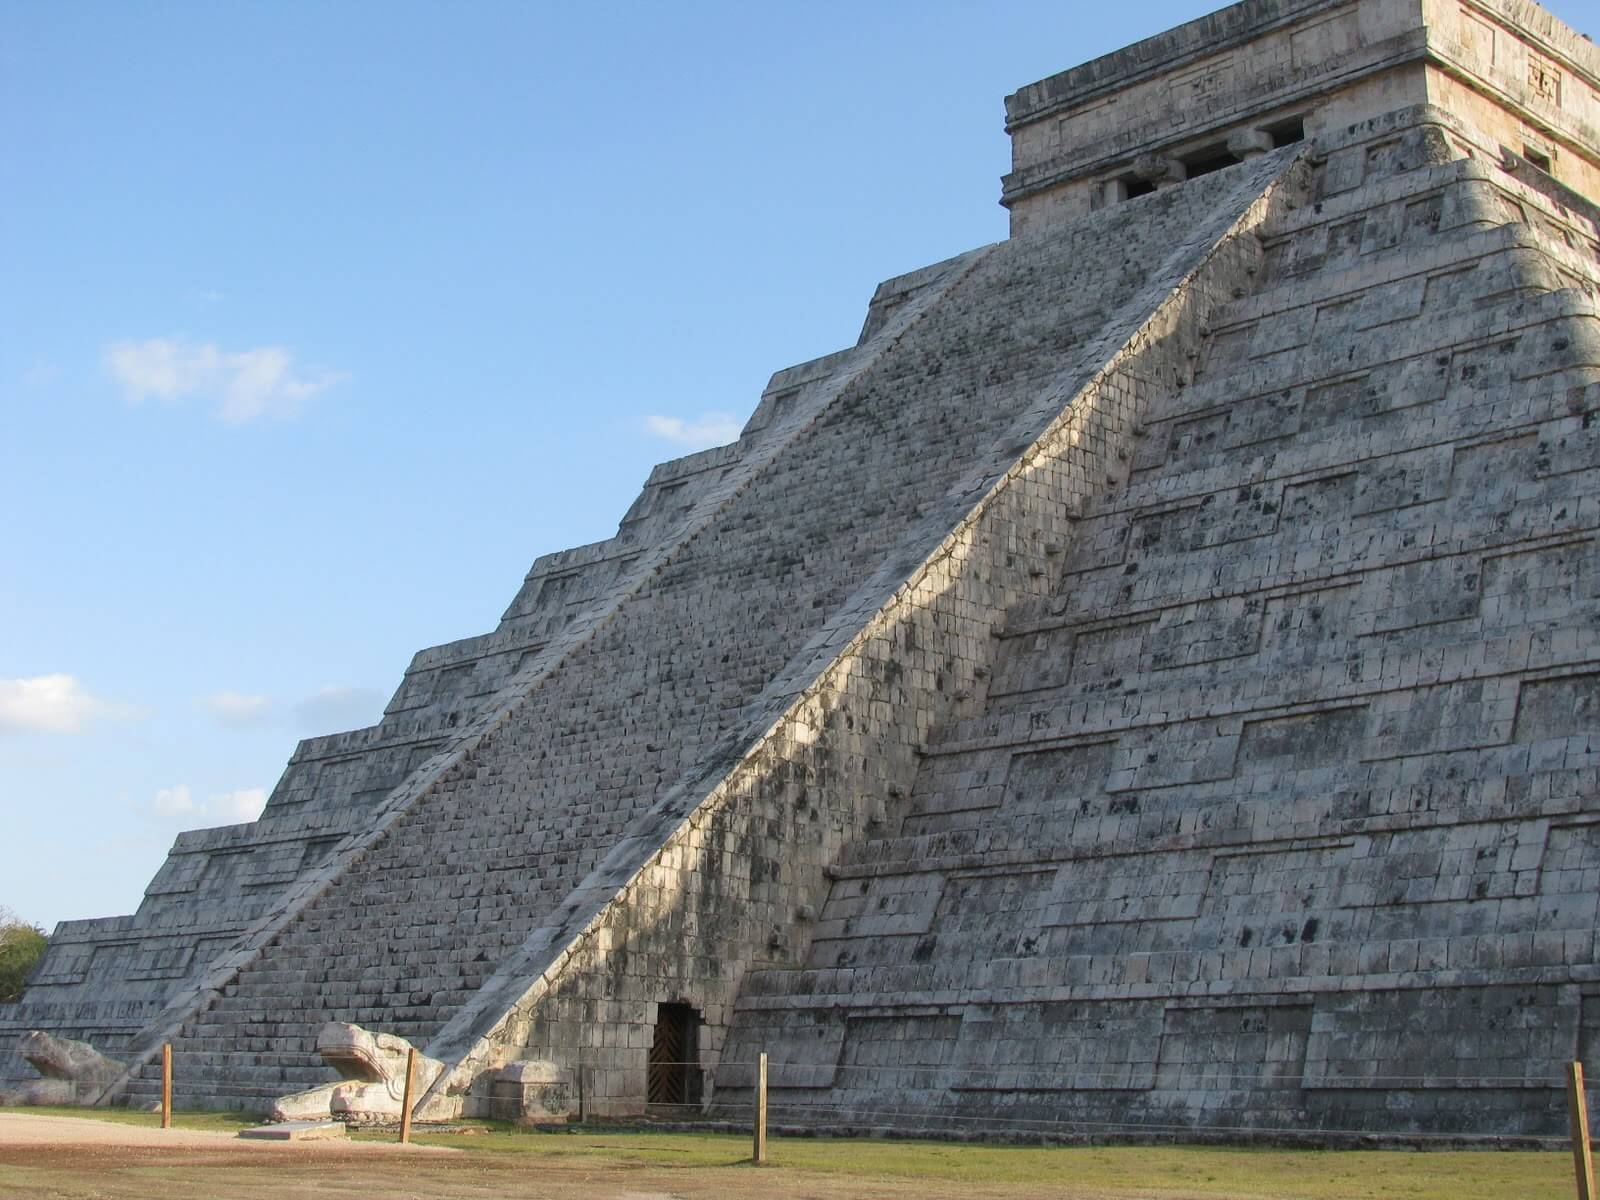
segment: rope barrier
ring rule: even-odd
[[[937,1089],[956,1092],[965,1088],[1017,1092],[1119,1091],[1134,1094],[1156,1090],[1156,1063],[1150,1062],[1113,1070],[1088,1070],[1044,1064],[959,1069],[946,1064],[888,1065],[769,1061],[767,1112],[799,1122],[829,1119],[839,1123],[873,1123],[916,1130],[935,1128],[1073,1136],[1218,1135],[1233,1137],[1384,1137],[1438,1143],[1506,1139],[1552,1147],[1568,1145],[1568,1137],[1489,1130],[1465,1130],[1446,1133],[1408,1132],[1326,1125],[1214,1124],[1151,1120],[1098,1120],[1059,1116],[1004,1116],[954,1112],[935,1107],[897,1107],[874,1104],[875,1090],[859,1078],[883,1079],[885,1088],[904,1087],[894,1082],[908,1076],[937,1076]],[[1564,1089],[1567,1081],[1534,1074],[1492,1076],[1374,1075],[1286,1080],[1270,1091],[1375,1089],[1404,1087],[1455,1088],[1507,1086]],[[1191,1088],[1200,1083],[1259,1088],[1271,1077],[1273,1063],[1252,1071],[1185,1070],[1182,1065],[1164,1067],[1176,1086]],[[694,1120],[723,1109],[742,1108],[753,1084],[743,1081],[721,1085],[735,1094],[722,1102],[714,1095],[700,1103],[652,1103],[651,1112],[678,1112]],[[723,1059],[713,1068],[698,1060],[651,1061],[653,1066],[700,1069],[713,1081],[733,1071],[749,1070],[754,1080],[761,1067],[760,1060]],[[844,1092],[839,1100],[797,1098],[787,1094],[807,1090]],[[818,1085],[784,1083],[797,1072],[826,1080]],[[543,1056],[560,1053],[544,1048]],[[1117,1087],[1102,1086],[1110,1079]]]
[[[798,1112],[810,1115],[826,1113],[852,1117],[882,1117],[919,1124],[937,1122],[1018,1128],[1031,1132],[1068,1131],[1076,1133],[1110,1132],[1129,1133],[1259,1135],[1372,1137],[1381,1136],[1445,1142],[1512,1138],[1561,1146],[1569,1140],[1561,1136],[1510,1134],[1502,1130],[1443,1133],[1390,1133],[1380,1129],[1289,1126],[1096,1121],[1046,1117],[1030,1118],[989,1117],[912,1109],[875,1108],[841,1105],[769,1101],[772,1112]]]

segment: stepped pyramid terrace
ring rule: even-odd
[[[398,1113],[393,1066],[409,1043],[424,1056],[416,1119],[663,1114],[741,1118],[765,1052],[775,1121],[828,1128],[1559,1135],[1567,1130],[1562,1064],[1600,1056],[1600,50],[1525,0],[1249,0],[1018,90],[1007,99],[1009,238],[880,284],[855,346],[775,373],[736,442],[658,465],[611,539],[538,558],[491,633],[419,651],[377,726],[301,742],[258,821],[180,835],[134,914],[59,925],[20,1003],[0,1008],[0,1040],[91,1043],[94,1069],[65,1084],[79,1103],[150,1103],[170,1041],[188,1105],[374,1120]],[[7,1049],[0,1087],[20,1088],[39,1072]]]

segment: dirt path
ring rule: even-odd
[[[246,1142],[229,1133],[154,1129],[86,1119],[0,1114],[0,1196],[77,1200],[325,1200],[342,1197],[448,1200],[723,1200],[1020,1200],[1064,1193],[1011,1186],[991,1188],[901,1180],[867,1180],[737,1165],[677,1168],[583,1161],[564,1163],[522,1156],[392,1144],[331,1141],[292,1143]],[[1105,1193],[1082,1191],[1063,1200],[1103,1200]]]
[[[7,1154],[15,1147],[90,1148],[98,1147],[179,1149],[281,1153],[290,1151],[301,1156],[331,1152],[349,1154],[459,1154],[455,1149],[337,1140],[296,1143],[244,1140],[229,1132],[154,1128],[93,1119],[6,1113],[0,1113],[0,1155]]]

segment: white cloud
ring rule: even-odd
[[[670,416],[648,415],[645,419],[645,426],[649,433],[693,450],[733,442],[739,435],[742,423],[727,413],[709,412],[692,421]]]
[[[128,718],[136,715],[132,710],[106,702],[90,694],[74,676],[64,673],[55,673],[30,678],[0,679],[0,732],[30,732],[60,734],[78,734],[92,721],[99,718]]]
[[[306,400],[348,377],[322,368],[298,368],[289,349],[271,345],[242,351],[225,351],[213,343],[193,344],[182,338],[155,338],[142,341],[122,340],[107,345],[104,354],[105,366],[133,404],[152,398],[173,404],[197,396],[214,404],[216,415],[226,423],[243,424],[265,416],[286,417],[295,414]]]
[[[183,817],[198,813],[198,808],[187,785],[178,785],[170,788],[161,789],[156,792],[152,802],[153,809],[160,817]]]
[[[264,808],[268,797],[265,788],[240,789],[212,797],[207,809],[215,816],[223,818],[226,823],[241,823],[255,820]]]
[[[358,728],[376,723],[382,716],[384,697],[374,689],[336,686],[326,686],[295,705],[295,715],[301,727],[312,734],[326,734]]]
[[[271,719],[271,702],[265,695],[247,694],[225,690],[214,693],[203,700],[203,705],[219,723],[227,726],[242,728],[260,725]]]
[[[193,825],[213,825],[243,823],[256,820],[268,800],[265,788],[247,788],[214,795],[204,802],[197,801],[188,785],[181,784],[157,790],[149,806],[157,817]]]

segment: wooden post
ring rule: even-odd
[[[586,1122],[586,1087],[584,1057],[580,1051],[576,1073],[578,1118],[580,1124]]]
[[[753,1143],[753,1162],[757,1165],[764,1165],[766,1161],[767,1139],[767,1097],[768,1057],[766,1053],[760,1053],[758,1060],[756,1080]]]
[[[416,1051],[415,1047],[408,1048],[399,1140],[402,1145],[410,1143]]]
[[[1578,1200],[1596,1200],[1594,1172],[1589,1135],[1588,1117],[1584,1087],[1583,1068],[1581,1062],[1573,1061],[1567,1065],[1567,1084],[1571,1138]]]
[[[170,1042],[165,1042],[162,1048],[161,1120],[161,1128],[170,1130],[172,1123],[172,1047]]]

